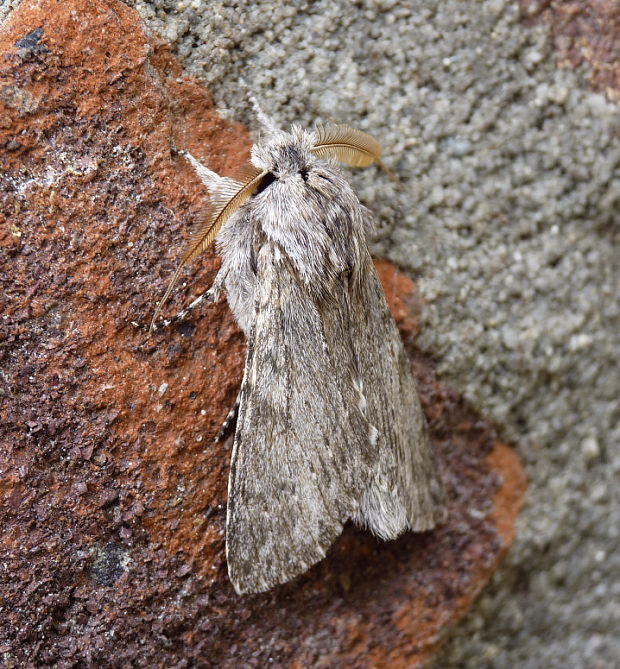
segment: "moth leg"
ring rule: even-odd
[[[194,300],[186,307],[173,316],[167,319],[163,319],[153,324],[152,329],[154,331],[171,325],[179,321],[185,320],[193,310],[205,303],[216,302],[220,298],[224,283],[225,275],[220,271],[217,275],[213,285]]]
[[[167,319],[163,319],[153,324],[152,329],[153,331],[158,330],[164,327],[167,327],[179,321],[185,320],[192,311],[204,303],[213,301],[213,296],[211,288],[210,288],[193,301],[186,307],[173,316]]]
[[[233,406],[227,415],[215,438],[215,442],[221,441],[226,435],[232,423],[236,421],[238,413],[240,403],[240,399],[241,393],[239,393]]]

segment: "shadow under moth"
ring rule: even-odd
[[[229,305],[248,342],[229,477],[226,535],[227,570],[237,594],[262,592],[296,577],[322,559],[349,519],[385,540],[394,539],[407,530],[426,531],[445,519],[443,490],[410,366],[369,253],[367,238],[374,228],[371,214],[359,201],[335,163],[364,167],[381,160],[379,142],[365,133],[343,125],[324,126],[310,132],[294,126],[288,134],[270,126],[267,138],[252,147],[251,163],[235,178],[220,177],[186,154],[210,192],[210,202],[198,230],[152,320],[152,328],[182,268],[215,240],[223,262],[211,289],[191,304],[195,307],[205,296],[216,300],[225,289]]]

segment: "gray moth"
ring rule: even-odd
[[[409,362],[367,248],[374,221],[368,209],[364,208],[337,167],[337,161],[358,167],[381,161],[379,144],[371,136],[343,125],[330,125],[309,132],[294,125],[289,134],[271,127],[267,138],[252,147],[251,163],[235,178],[220,177],[187,154],[211,195],[202,223],[153,318],[152,328],[184,264],[195,257],[214,240],[223,262],[207,298],[218,299],[223,290],[248,343],[229,478],[226,530],[226,551],[229,577],[238,594],[262,592],[292,579],[322,559],[349,519],[387,541],[408,530],[427,531],[445,519],[444,492]]]

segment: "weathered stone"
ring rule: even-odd
[[[554,44],[557,50],[560,64],[564,67],[576,68],[586,61],[590,66],[588,75],[592,89],[605,92],[611,101],[620,101],[620,4],[614,0],[571,0],[560,2],[551,2],[551,0],[519,0],[527,21],[544,21],[551,26]]]

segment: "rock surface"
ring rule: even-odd
[[[167,39],[186,70],[206,83],[219,109],[255,129],[255,116],[247,102],[248,87],[280,126],[338,120],[369,131],[382,142],[386,164],[396,171],[404,187],[400,192],[370,169],[350,173],[357,193],[374,211],[381,226],[371,248],[415,278],[424,298],[423,323],[416,345],[437,360],[439,375],[493,422],[525,461],[529,480],[528,503],[519,517],[517,537],[502,568],[440,654],[437,667],[513,669],[552,667],[616,669],[620,655],[620,561],[619,542],[620,408],[620,266],[618,217],[620,188],[620,117],[608,76],[600,85],[595,74],[613,74],[618,52],[617,3],[600,0],[520,2],[516,0],[382,0],[275,3],[271,0],[129,0],[152,29]],[[522,6],[535,4],[543,11],[525,13]]]
[[[571,0],[560,2],[553,2],[549,0],[520,0],[526,21],[533,23],[542,21],[550,26],[553,38],[554,45],[558,52],[560,65],[565,67],[576,68],[587,62],[591,67],[587,70],[588,78],[594,90],[605,92],[609,99],[620,102],[620,5],[614,0]]]
[[[261,596],[237,598],[226,576],[224,549],[225,506],[230,440],[216,445],[212,440],[235,397],[243,367],[244,341],[224,302],[210,307],[175,329],[148,337],[130,321],[147,322],[172,272],[205,194],[179,150],[187,150],[224,174],[247,159],[250,141],[244,129],[217,116],[208,93],[184,76],[165,44],[146,34],[135,12],[116,0],[97,2],[24,1],[3,25],[0,40],[0,260],[1,297],[0,384],[0,656],[5,666],[307,666],[417,666],[435,651],[493,573],[514,537],[514,522],[526,488],[519,458],[495,438],[493,430],[436,380],[433,364],[411,347],[419,329],[421,299],[414,285],[387,263],[378,268],[413,361],[449,495],[449,523],[432,533],[406,536],[387,545],[349,526],[322,563],[294,582]],[[208,286],[218,266],[212,249],[192,267],[188,287],[175,291],[176,307]]]

